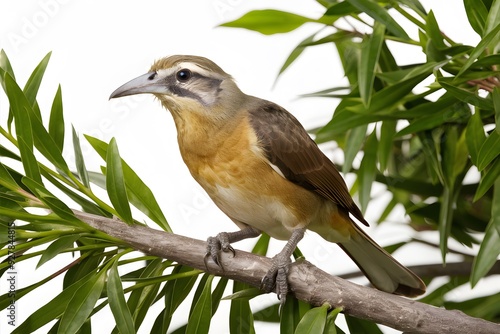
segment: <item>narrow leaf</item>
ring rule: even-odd
[[[497,260],[500,253],[500,234],[497,228],[498,221],[498,217],[492,217],[486,229],[483,241],[482,241],[477,255],[473,262],[473,266],[470,281],[473,288],[481,278],[485,276]],[[499,205],[498,200],[498,196],[496,196],[497,201],[494,205]],[[495,183],[500,185],[499,180]],[[494,188],[498,188],[496,184]],[[494,191],[498,193],[498,189]]]
[[[471,26],[475,32],[482,36],[484,35],[484,29],[486,20],[488,15],[488,11],[482,0],[464,0],[464,5],[468,20]]]
[[[500,135],[497,131],[492,131],[486,139],[478,152],[477,163],[478,170],[481,171],[500,155]]]
[[[492,41],[497,39],[497,36],[500,31],[500,24],[499,24],[491,30],[478,44],[470,54],[469,58],[458,73],[456,77],[458,77],[464,73],[475,61],[484,51]]]
[[[383,121],[380,130],[380,138],[378,148],[378,161],[380,165],[380,171],[384,171],[387,169],[392,155],[394,138],[396,131],[397,121]]]
[[[389,31],[397,37],[401,38],[405,40],[409,40],[410,39],[406,32],[388,12],[388,11],[377,3],[373,1],[367,0],[346,0],[352,5],[373,18],[376,21],[381,23],[386,26]]]
[[[279,33],[285,33],[294,30],[307,22],[317,22],[317,20],[291,13],[270,9],[265,10],[256,10],[248,12],[238,19],[230,22],[223,23],[221,26],[228,27],[244,28],[250,30],[256,31],[266,35],[269,35]]]
[[[345,317],[350,333],[362,333],[379,334],[383,334],[383,333],[377,325],[373,322],[367,320],[361,319],[346,315]]]
[[[27,317],[25,321],[14,330],[12,334],[34,333],[38,329],[61,316],[68,307],[73,296],[77,290],[88,282],[92,278],[94,274],[90,273],[79,280],[62,291],[53,299]]]
[[[481,118],[479,109],[476,109],[475,113],[470,117],[466,130],[466,141],[469,153],[471,157],[472,162],[477,166],[478,162],[478,158],[479,152],[485,141],[486,137],[484,130],[483,125]]]
[[[495,125],[496,125],[495,129],[498,135],[499,133],[500,135],[500,88],[496,86],[493,90],[492,96],[495,113]]]
[[[361,150],[362,145],[366,138],[368,125],[366,124],[354,128],[348,132],[346,140],[348,144],[344,150],[344,163],[342,167],[342,172],[345,174],[351,171],[353,161],[357,155]]]
[[[500,25],[500,1],[498,0],[493,0],[489,9],[489,12],[486,20],[484,32],[486,34],[493,30],[495,28]],[[492,43],[494,50],[498,50],[498,46],[496,45],[498,41],[498,40]]]
[[[325,305],[313,308],[306,313],[302,318],[297,327],[295,331],[296,334],[310,334],[323,333],[326,324],[327,312],[330,305]]]
[[[77,333],[80,328],[88,318],[101,294],[106,280],[106,273],[101,272],[89,280],[77,290],[69,302],[70,307],[67,308],[62,316],[58,331],[58,333],[70,334]]]
[[[106,181],[106,186],[110,200],[122,220],[129,224],[133,224],[133,219],[130,208],[125,183],[123,173],[122,163],[116,142],[114,138],[110,142],[106,157],[107,168]]]
[[[186,334],[208,334],[212,315],[212,308],[211,289],[213,278],[215,276],[210,275],[205,283],[203,290],[194,308],[192,313],[189,318],[188,324],[186,330]]]
[[[79,137],[74,127],[72,127],[73,146],[74,150],[75,158],[75,162],[77,169],[78,175],[80,179],[85,187],[90,188],[89,178],[82,152]]]
[[[439,50],[443,50],[447,48],[447,46],[444,42],[443,35],[439,27],[433,12],[431,9],[428,14],[426,22],[426,31],[428,35],[430,38],[431,43]]]
[[[23,90],[24,93],[31,106],[35,103],[36,96],[37,94],[43,77],[51,55],[50,51],[40,62],[32,73],[25,86]]]
[[[249,304],[248,300],[237,299],[231,301],[229,320],[230,334],[255,334],[254,321],[252,313]],[[248,288],[248,285],[235,281],[234,280],[233,291],[235,293],[241,290]]]
[[[377,163],[377,148],[378,144],[375,131],[368,137],[363,149],[364,156],[359,169],[358,176],[358,180],[360,188],[359,191],[359,199],[362,212],[365,212],[370,201],[370,195],[373,183],[374,182],[377,170],[376,161]]]
[[[377,22],[375,22],[372,35],[363,41],[362,50],[360,58],[360,62],[358,72],[358,84],[361,98],[365,106],[369,106],[370,104],[374,81],[376,68],[384,40],[385,26]]]
[[[107,285],[107,292],[109,304],[115,320],[118,331],[122,334],[132,334],[136,333],[132,316],[125,299],[121,280],[119,275],[116,260],[115,263],[112,265],[108,274],[109,275]]]
[[[492,166],[488,168],[483,172],[478,188],[474,197],[474,201],[476,201],[482,197],[491,187],[500,176],[500,159],[497,159],[492,165]]]
[[[442,77],[443,78],[438,78],[438,81],[441,86],[458,99],[466,103],[471,104],[478,107],[482,109],[490,110],[493,109],[493,104],[491,100],[480,97],[466,89],[461,88],[457,86],[455,86],[450,78],[446,78]]]
[[[299,323],[301,318],[299,306],[299,301],[294,297],[290,297],[286,299],[286,300],[280,313],[280,334],[294,333]]]
[[[51,137],[56,145],[60,152],[63,152],[64,142],[64,135],[65,131],[64,124],[63,110],[62,97],[61,86],[59,85],[55,96],[52,105],[50,116],[48,132]]]
[[[300,42],[291,52],[287,58],[285,62],[281,67],[277,76],[277,80],[281,74],[300,56],[305,49],[308,44],[311,43],[316,35],[316,32]]]
[[[126,162],[122,160],[122,166],[130,202],[138,209],[145,214],[167,232],[172,232],[172,231],[157,201],[149,187],[145,184]],[[100,156],[104,159],[106,159],[108,148],[108,144],[95,138],[88,136],[84,136]]]
[[[30,178],[24,177],[22,181],[31,191],[34,194],[58,216],[67,223],[75,226],[84,228],[88,228],[88,225],[85,224],[78,219],[67,205],[47,190],[42,184],[38,183]]]
[[[440,235],[440,241],[439,243],[441,251],[442,259],[443,263],[446,263],[446,256],[448,252],[447,244],[451,232],[453,217],[453,209],[455,200],[453,194],[453,186],[445,184],[443,194],[441,198],[441,203],[438,223]]]
[[[65,235],[61,236],[47,247],[40,258],[39,262],[37,263],[36,268],[38,268],[45,263],[61,253],[66,250],[73,247],[73,245],[82,235],[77,234],[75,235]]]

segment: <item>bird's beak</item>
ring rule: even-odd
[[[118,88],[110,95],[110,99],[115,98],[131,95],[147,93],[155,93],[164,94],[168,92],[167,87],[165,83],[159,76],[156,72],[149,72],[134,79],[126,83]]]

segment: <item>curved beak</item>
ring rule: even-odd
[[[157,93],[164,94],[168,92],[168,88],[163,80],[161,80],[156,72],[150,72],[133,79],[118,88],[110,95],[110,99],[115,98],[132,95],[138,94],[151,93]]]

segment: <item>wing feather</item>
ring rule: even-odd
[[[249,117],[251,125],[255,131],[269,161],[280,169],[285,178],[330,200],[349,212],[363,224],[368,225],[361,212],[352,199],[344,180],[331,160],[326,157],[296,118],[283,108],[271,102],[255,99],[253,104],[249,109]]]

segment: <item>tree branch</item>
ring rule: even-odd
[[[471,317],[459,311],[450,311],[355,284],[325,272],[304,260],[291,264],[289,275],[290,288],[295,297],[316,306],[328,303],[334,307],[342,307],[345,313],[359,318],[373,321],[405,332],[420,333],[500,333],[500,325],[481,319]],[[74,211],[77,217],[92,227],[114,237],[121,239],[135,249],[149,254],[169,259],[188,266],[206,271],[204,260],[206,249],[206,242],[149,228],[141,225],[128,225],[120,221],[86,213]],[[224,266],[224,271],[210,261],[208,273],[247,283],[253,286],[259,287],[262,279],[271,265],[271,259],[236,249],[236,262],[231,253],[222,253],[220,259]]]
[[[445,267],[443,264],[428,264],[422,265],[408,266],[409,269],[414,272],[417,276],[421,277],[432,278],[443,276],[461,276],[465,277],[470,276],[472,269],[472,262],[468,261],[461,262],[447,263]],[[344,279],[350,279],[365,276],[361,271],[355,271],[343,274],[337,276]],[[496,261],[492,268],[490,270],[485,276],[496,275],[500,275],[500,261]]]

